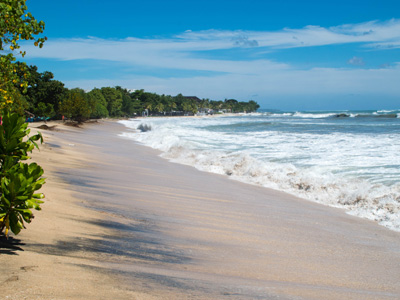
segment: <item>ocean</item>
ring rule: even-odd
[[[400,110],[383,110],[377,111],[277,112],[260,112],[248,114],[208,117],[160,117],[119,121],[127,127],[121,136],[162,151],[161,156],[173,162],[190,165],[200,170],[224,175],[232,179],[286,192],[305,199],[326,205],[345,209],[349,214],[375,221],[391,230],[400,231]]]

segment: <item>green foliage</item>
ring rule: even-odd
[[[197,107],[194,101],[192,100],[187,100],[182,103],[182,107],[184,112],[189,113],[195,114],[197,111]]]
[[[91,108],[87,99],[86,93],[81,89],[73,89],[68,92],[66,98],[62,102],[60,110],[61,114],[62,114],[69,118],[79,122],[82,122],[90,117],[91,112]]]
[[[169,112],[172,116],[172,112],[176,110],[177,109],[177,105],[174,101],[174,99],[170,96],[165,96],[166,108],[168,113]]]
[[[174,102],[176,103],[177,109],[178,111],[182,111],[184,110],[183,107],[183,103],[187,102],[186,101],[186,98],[181,94],[179,94],[174,97]]]
[[[52,72],[47,72],[39,73],[36,66],[31,66],[28,68],[29,74],[27,78],[28,85],[27,92],[24,93],[25,88],[18,88],[19,92],[14,97],[13,109],[22,113],[27,110],[37,116],[42,117],[56,117],[60,118],[63,115],[74,120],[81,122],[89,118],[122,117],[131,117],[137,115],[141,115],[146,108],[150,115],[171,115],[196,114],[199,110],[207,111],[212,108],[216,114],[219,110],[226,110],[230,112],[250,112],[255,111],[260,107],[255,101],[251,100],[248,102],[239,102],[233,99],[222,101],[217,101],[206,99],[201,100],[195,97],[184,97],[181,93],[174,97],[169,95],[160,95],[142,90],[138,90],[131,92],[126,89],[119,87],[104,87],[100,89],[96,88],[89,92],[78,89],[69,90],[65,88],[63,83],[54,79]],[[24,77],[23,71],[17,71],[20,78]],[[20,66],[19,62],[15,65]]]
[[[54,75],[50,72],[39,73],[36,66],[27,67],[25,63],[17,62],[15,55],[25,56],[25,52],[20,49],[21,41],[33,41],[35,46],[42,47],[47,38],[39,36],[44,32],[45,25],[43,21],[38,21],[27,11],[26,0],[0,0],[0,110],[6,107],[14,111],[21,113],[27,110],[37,116],[44,117],[59,117],[63,115],[81,122],[89,118],[115,117],[141,115],[145,108],[151,114],[181,114],[186,113],[195,114],[199,110],[207,108],[217,110],[223,109],[234,112],[250,112],[258,109],[259,105],[253,101],[245,102],[239,102],[233,99],[222,101],[214,101],[206,99],[189,99],[180,94],[175,97],[146,92],[142,89],[131,92],[120,87],[105,87],[86,93],[82,90],[67,90],[62,82],[53,79]]]
[[[35,192],[41,188],[45,181],[42,177],[43,173],[43,169],[35,163],[30,164],[21,162],[30,158],[28,155],[35,147],[38,148],[37,141],[43,141],[40,133],[33,136],[29,137],[30,129],[27,128],[28,124],[24,122],[24,118],[15,113],[10,114],[8,110],[4,110],[3,115],[3,125],[0,125],[0,227],[0,233],[4,230],[7,236],[9,229],[16,235],[24,228],[24,222],[30,223],[33,218],[32,209],[40,210],[40,204],[44,202],[39,199],[43,199],[45,195]]]
[[[40,116],[47,116],[52,117],[56,115],[53,104],[47,103],[47,104],[43,102],[39,102],[37,106],[33,111],[35,115]]]
[[[157,112],[162,113],[160,112],[164,112],[164,104],[161,102],[159,102],[159,104],[158,102],[154,108]]]
[[[62,82],[55,80],[53,73],[47,72],[39,73],[37,66],[30,66],[28,69],[29,75],[27,80],[28,84],[27,92],[25,96],[30,106],[29,111],[37,116],[46,117],[54,117],[59,114],[60,104],[65,97],[67,92],[67,90]]]
[[[122,95],[121,91],[120,91],[115,88],[108,87],[104,87],[100,89],[107,103],[107,108],[110,116],[117,117],[122,115],[121,109],[123,100],[122,99]]]
[[[184,97],[181,93],[174,97],[167,95],[160,95],[142,90],[138,90],[131,92],[118,86],[116,87],[104,87],[100,89],[95,88],[89,92],[79,89],[67,90],[61,82],[52,79],[54,75],[50,72],[38,73],[36,67],[32,66],[30,68],[32,75],[29,80],[30,84],[28,88],[28,92],[25,96],[29,103],[31,112],[38,116],[46,116],[63,115],[71,119],[81,122],[91,118],[120,117],[131,117],[137,115],[141,115],[144,110],[148,110],[149,115],[179,115],[188,114],[192,115],[202,110],[207,111],[211,108],[216,113],[220,110],[225,110],[231,112],[252,112],[257,110],[259,106],[255,101],[251,100],[248,102],[240,102],[234,99],[222,101],[217,101],[206,99],[196,99],[196,97]],[[24,101],[23,96],[20,101]]]
[[[91,113],[90,117],[93,118],[102,118],[107,117],[109,116],[107,108],[107,102],[104,97],[101,91],[100,90],[95,88],[87,94],[87,98],[91,109]]]
[[[0,0],[0,37],[1,35],[0,44],[0,50],[4,50],[6,45],[10,44],[10,50],[20,49],[19,40],[34,40],[36,46],[42,47],[46,38],[35,38],[34,35],[37,35],[43,32],[45,25],[43,21],[37,21],[31,13],[27,12],[26,0]],[[20,51],[20,54],[24,55],[24,52]]]
[[[45,25],[43,21],[38,21],[33,17],[31,13],[27,12],[26,0],[0,0],[0,109],[6,107],[11,107],[15,99],[19,97],[19,92],[17,88],[27,89],[27,84],[26,80],[28,76],[26,69],[26,65],[22,63],[16,65],[16,59],[14,52],[18,51],[18,55],[25,56],[25,51],[20,50],[20,40],[29,40],[34,41],[34,45],[41,48],[46,38],[44,37],[35,37],[43,32]],[[18,71],[24,74],[22,77],[18,75]]]

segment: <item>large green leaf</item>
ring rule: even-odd
[[[34,147],[38,147],[36,141],[42,142],[43,139],[40,133],[28,138],[29,131],[28,127],[23,118],[16,114],[11,114],[7,111],[3,112],[3,123],[0,127],[0,188],[0,231],[10,228],[14,234],[18,234],[24,227],[24,222],[30,223],[33,217],[32,209],[40,210],[41,199],[45,196],[37,192],[46,181],[42,178],[44,171],[38,164],[34,163],[29,164],[20,162],[29,158],[27,154],[32,151]]]

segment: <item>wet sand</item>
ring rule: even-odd
[[[172,163],[158,157],[159,152],[116,136],[126,129],[118,123],[109,121],[87,126],[83,129],[72,129],[59,125],[59,131],[45,131],[47,145],[34,158],[47,170],[46,203],[33,222],[18,237],[20,249],[8,254],[1,252],[0,261],[8,272],[0,274],[0,282],[5,283],[8,299],[46,299],[323,299],[400,299],[400,233],[391,231],[370,221],[349,216],[342,210],[327,207],[275,191],[233,181],[228,177],[201,172],[191,167]]]

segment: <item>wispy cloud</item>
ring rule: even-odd
[[[175,95],[179,93],[188,94],[195,94],[201,97],[208,97],[214,99],[234,98],[239,99],[251,99],[255,93],[259,96],[254,100],[268,100],[273,102],[286,97],[309,99],[318,99],[323,102],[326,97],[332,98],[353,94],[375,96],[379,96],[380,102],[387,96],[399,95],[397,79],[400,75],[400,65],[392,68],[368,70],[364,69],[351,69],[315,68],[308,70],[282,70],[255,75],[247,74],[222,74],[211,77],[205,77],[201,76],[180,78],[176,77],[166,78],[161,78],[153,76],[141,76],[133,75],[129,78],[119,79],[102,79],[85,82],[84,88],[119,85],[134,88],[144,88],[150,91]],[[69,81],[70,86],[79,86],[80,81]],[[275,106],[279,107],[280,103]]]
[[[248,36],[242,35],[241,35],[231,39],[234,41],[234,45],[236,46],[251,47],[256,47],[259,45],[257,41],[255,40],[250,40]]]
[[[347,61],[348,64],[356,66],[364,66],[365,64],[364,59],[360,57],[355,56],[353,57]]]
[[[56,39],[48,41],[43,49],[38,49],[30,46],[28,53],[32,57],[52,58],[62,60],[93,59],[116,61],[122,61],[128,63],[153,65],[154,58],[161,58],[156,60],[157,65],[162,59],[163,67],[206,69],[222,71],[226,66],[225,62],[221,66],[215,67],[215,59],[210,59],[209,64],[204,60],[195,58],[193,52],[233,49],[243,47],[251,47],[264,52],[265,48],[278,49],[356,43],[361,43],[363,47],[376,48],[391,48],[400,47],[400,20],[394,19],[386,22],[380,22],[376,21],[358,24],[343,25],[335,27],[325,28],[317,26],[309,26],[299,29],[292,29],[286,28],[282,30],[273,32],[234,31],[209,30],[196,32],[190,31],[168,38],[141,39],[132,37],[120,40],[106,39],[91,37],[83,39]],[[249,57],[242,57],[242,61],[249,61]],[[276,64],[269,62],[270,66]]]
[[[30,57],[48,58],[62,60],[81,60],[85,59],[102,60],[121,62],[127,64],[143,66],[155,68],[164,68],[188,70],[196,70],[217,72],[240,73],[257,73],[267,69],[284,69],[288,67],[285,63],[278,63],[268,60],[255,60],[250,61],[245,58],[233,61],[228,59],[208,59],[198,58],[191,53],[198,51],[203,51],[218,50],[228,48],[222,43],[217,43],[209,46],[205,45],[200,42],[194,42],[190,40],[169,39],[159,40],[149,40],[130,38],[123,40],[106,40],[94,38],[86,39],[74,39],[49,41],[47,45],[42,49],[31,48],[29,51]],[[241,40],[240,43],[248,43],[252,44],[253,42],[246,40]]]
[[[393,78],[399,78],[400,70],[396,61],[389,62],[395,67],[371,70],[367,70],[363,59],[350,52],[347,64],[360,66],[364,68],[318,68],[311,66],[306,70],[300,70],[287,62],[268,59],[268,53],[281,51],[281,49],[312,47],[345,44],[355,45],[362,49],[374,50],[396,48],[400,48],[400,20],[395,19],[384,22],[373,21],[357,24],[349,24],[326,28],[318,26],[308,26],[298,29],[287,28],[277,31],[251,31],[239,30],[233,31],[221,30],[187,31],[177,35],[165,38],[156,37],[147,39],[131,37],[124,39],[102,39],[94,37],[75,39],[50,39],[41,50],[27,45],[28,58],[52,59],[61,61],[82,60],[108,61],[121,63],[132,68],[139,67],[150,69],[165,69],[170,70],[169,76],[140,76],[134,73],[124,74],[118,81],[107,79],[99,81],[95,79],[80,81],[70,81],[70,85],[75,85],[89,88],[103,84],[120,85],[131,88],[139,87],[162,93],[184,92],[201,95],[212,98],[235,97],[247,98],[255,94],[264,97],[281,93],[288,95],[309,95],[321,93],[352,93],[377,94],[381,91],[400,96],[397,84]],[[199,77],[196,72],[183,78],[174,75],[174,70],[197,71],[207,71],[209,75]],[[253,59],[259,56],[263,59]],[[203,94],[206,89],[209,94]]]
[[[246,40],[250,40],[257,43],[257,47],[269,47],[277,49],[318,46],[339,44],[356,43],[365,43],[367,47],[376,47],[376,45],[388,43],[400,43],[400,20],[394,19],[384,22],[373,21],[357,24],[349,24],[326,28],[318,26],[309,26],[299,29],[286,28],[282,30],[273,32],[251,31],[228,31],[208,30],[196,32],[188,31],[174,38],[187,41],[201,41],[205,43],[218,41],[222,42],[225,47],[229,47],[229,41],[234,41],[239,37],[246,37]],[[240,46],[240,44],[233,43],[230,47]]]

